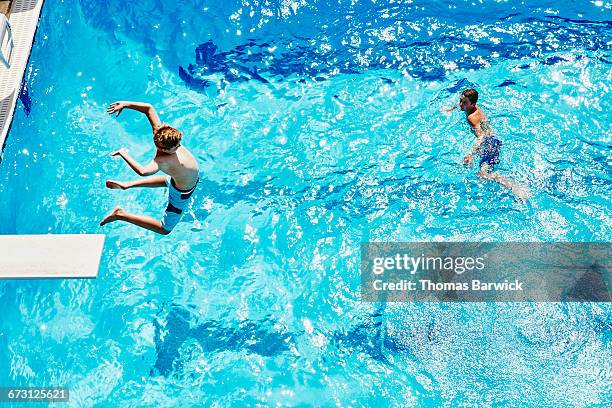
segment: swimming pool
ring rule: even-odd
[[[610,192],[610,2],[525,1],[521,6],[510,3],[354,1],[210,2],[65,2],[46,0],[26,76],[32,106],[29,115],[19,105],[0,167],[0,233],[108,233],[99,278],[93,281],[0,281],[0,385],[68,385],[74,405],[187,406],[191,403],[263,405],[552,406],[610,405],[612,314],[607,304],[364,304],[359,299],[359,244],[366,241],[607,241],[612,231]],[[199,157],[202,180],[191,211],[165,239],[121,222],[99,229],[98,222],[115,204],[137,213],[159,216],[165,201],[165,191],[107,191],[106,178],[132,179],[130,168],[107,155],[123,145],[143,163],[152,152],[148,122],[132,111],[116,119],[105,115],[105,106],[117,99],[144,100],[156,105],[162,119],[184,130],[186,145]],[[459,113],[445,117],[439,110],[455,102],[461,90],[474,85],[481,93],[480,102],[504,143],[500,171],[530,186],[534,199],[523,205],[493,183],[484,183],[460,163],[474,141]]]

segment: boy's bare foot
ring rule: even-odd
[[[111,180],[107,180],[106,183],[106,187],[110,189],[119,189],[124,190],[128,188],[128,187],[125,182],[120,182]]]
[[[528,189],[519,185],[512,185],[511,190],[521,201],[525,202],[527,199],[531,198],[531,195]]]
[[[119,220],[124,211],[121,207],[116,207],[113,211],[106,216],[100,223],[100,227],[108,223]]]

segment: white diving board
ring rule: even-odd
[[[66,278],[96,278],[98,273],[105,235],[101,234],[60,234],[56,235],[49,234],[45,235],[0,235],[0,279]]]

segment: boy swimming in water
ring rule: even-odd
[[[196,159],[185,147],[181,145],[182,133],[166,124],[162,124],[154,108],[149,103],[118,101],[108,106],[107,113],[119,115],[124,108],[133,109],[146,114],[153,131],[153,138],[157,153],[151,162],[143,166],[128,155],[127,149],[123,148],[111,153],[111,156],[120,156],[139,176],[149,176],[161,171],[169,176],[157,176],[138,180],[123,182],[110,180],[106,180],[106,186],[111,189],[127,189],[137,187],[168,187],[168,203],[163,217],[161,221],[148,216],[137,215],[129,213],[118,206],[101,221],[101,226],[114,221],[125,221],[149,230],[165,235],[169,234],[181,219],[183,212],[191,201],[191,197],[199,180],[199,171]]]
[[[481,108],[476,105],[478,98],[478,92],[474,89],[466,89],[461,94],[459,103],[446,110],[448,113],[458,107],[466,113],[466,118],[477,138],[474,146],[470,152],[465,156],[464,161],[465,165],[472,165],[474,162],[474,154],[480,155],[481,159],[479,165],[480,169],[478,173],[479,177],[499,183],[509,189],[520,199],[524,201],[530,196],[528,191],[513,181],[504,176],[494,172],[494,168],[500,161],[499,157],[502,143],[500,139],[494,134]]]

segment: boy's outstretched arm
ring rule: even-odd
[[[446,108],[445,107],[444,112],[450,112],[459,107],[459,104],[457,103],[452,106],[448,108]]]
[[[152,105],[148,103],[127,101],[118,101],[111,104],[107,109],[107,113],[111,114],[116,113],[117,118],[124,108],[136,110],[143,113],[147,116],[153,130],[154,130],[161,125],[161,121],[157,113]]]
[[[159,165],[157,161],[153,160],[148,164],[143,166],[135,160],[129,156],[127,148],[123,148],[118,150],[111,153],[111,156],[119,156],[123,158],[126,162],[138,175],[143,176],[148,176],[157,173],[160,169]]]

